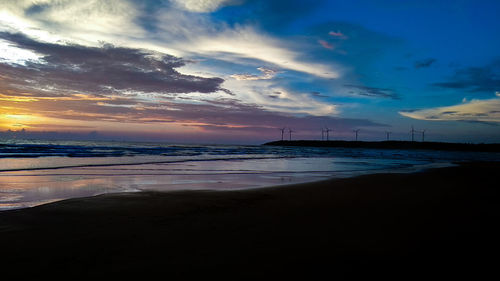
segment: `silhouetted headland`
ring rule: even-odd
[[[308,140],[298,140],[286,141],[275,141],[266,143],[263,145],[284,146],[320,147],[331,147],[354,148],[388,149],[416,149],[435,150],[458,151],[496,152],[500,152],[500,143],[494,143],[488,144],[482,143],[478,144],[466,143],[431,142],[394,141],[344,141],[340,140],[330,141]]]

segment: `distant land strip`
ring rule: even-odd
[[[435,150],[458,151],[494,152],[500,152],[500,143],[481,143],[477,144],[469,143],[459,143],[437,142],[423,142],[401,141],[346,141],[338,140],[330,141],[308,140],[296,140],[288,141],[282,140],[284,141],[274,141],[266,143],[263,145],[282,146],[291,146],[314,147],[331,147],[354,148],[392,149],[412,149]]]

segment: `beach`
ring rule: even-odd
[[[399,279],[468,277],[481,278],[497,273],[499,243],[497,225],[500,212],[498,181],[499,162],[470,162],[451,167],[433,169],[412,173],[383,173],[292,185],[255,189],[227,191],[186,191],[118,193],[71,199],[29,208],[0,212],[0,230],[2,275],[24,276],[81,277],[155,276],[181,279],[196,277],[282,279],[291,277],[309,280],[350,279],[356,277],[394,277]]]

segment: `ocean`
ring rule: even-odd
[[[500,153],[461,152],[445,151],[342,148],[286,147],[251,145],[195,145],[125,142],[66,141],[16,140],[0,140],[0,210],[24,208],[70,198],[91,196],[108,193],[148,191],[203,190],[231,190],[256,188],[314,181],[330,178],[350,177],[359,175],[384,172],[412,172],[427,168],[451,165],[456,161],[482,160],[499,161]]]

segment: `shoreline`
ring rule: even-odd
[[[8,268],[40,273],[58,272],[65,275],[78,273],[79,276],[160,274],[167,271],[170,276],[213,276],[222,275],[240,277],[302,276],[314,279],[324,275],[328,278],[376,274],[411,277],[436,271],[443,276],[456,276],[495,273],[496,260],[488,255],[494,255],[498,249],[496,222],[500,214],[496,176],[500,166],[500,162],[468,162],[452,167],[428,169],[420,172],[375,174],[290,185],[231,191],[189,191],[117,193],[65,200],[30,208],[0,211],[0,241],[9,241],[2,246],[1,264]]]
[[[325,172],[320,172],[326,175],[318,175],[314,173],[303,172],[305,178],[291,180],[293,179],[283,180],[281,183],[277,182],[263,184],[258,180],[250,185],[243,187],[235,187],[236,183],[223,183],[224,187],[218,186],[217,188],[213,187],[194,188],[191,186],[163,190],[157,189],[140,189],[124,191],[120,191],[107,190],[103,192],[72,197],[68,197],[49,199],[37,201],[19,203],[19,206],[4,207],[0,206],[0,214],[5,211],[16,210],[31,208],[59,202],[72,199],[87,198],[112,194],[146,192],[155,192],[166,193],[170,192],[197,191],[244,191],[249,190],[291,186],[299,184],[314,184],[318,182],[340,179],[354,178],[362,175],[404,173],[414,173],[436,168],[451,167],[459,164],[452,161],[443,161],[439,162],[435,162],[416,164],[409,164],[403,165],[394,169],[388,168],[383,168],[359,170],[351,170],[331,171],[331,175],[327,176]],[[133,164],[135,165],[143,165],[142,164]],[[64,167],[71,169],[72,167]],[[246,176],[251,174],[243,174]],[[160,173],[158,176],[162,176]]]

